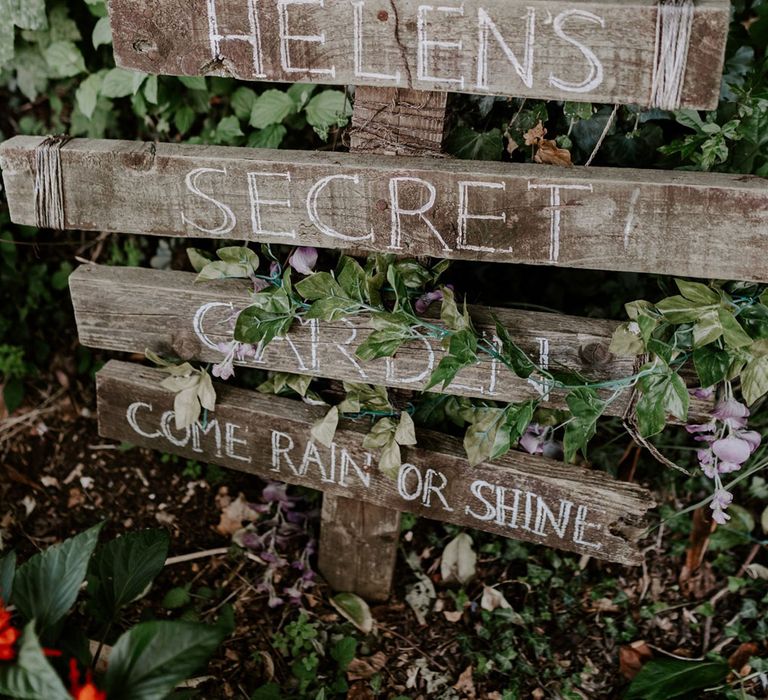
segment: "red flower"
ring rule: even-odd
[[[74,700],[107,700],[107,696],[105,692],[99,690],[92,681],[92,676],[89,669],[86,673],[86,681],[85,685],[80,685],[80,675],[75,658],[70,660],[70,692]]]
[[[20,631],[11,624],[11,614],[4,606],[2,599],[0,599],[0,661],[10,661],[16,659],[16,652],[15,645],[20,635]]]

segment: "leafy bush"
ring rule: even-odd
[[[146,620],[116,636],[115,631],[125,607],[142,598],[164,566],[170,538],[165,530],[149,530],[130,533],[98,545],[101,524],[35,555],[17,567],[13,552],[0,559],[0,696],[33,700],[107,700],[159,700],[172,694],[176,685],[199,670],[231,631],[231,623],[224,614],[216,625],[166,620]],[[116,637],[108,658],[106,671],[92,676],[107,643]],[[80,669],[87,669],[85,685],[80,683]],[[96,633],[97,644],[89,644],[88,633]],[[84,600],[78,599],[85,583]],[[64,683],[69,672],[69,690]]]

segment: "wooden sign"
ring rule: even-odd
[[[233,239],[440,257],[693,276],[768,282],[768,258],[765,231],[768,224],[768,182],[758,177],[709,173],[549,166],[317,152],[277,151],[256,149],[75,139],[61,149],[64,228],[146,234]],[[16,137],[0,145],[0,159],[13,222],[34,225],[40,219],[35,204],[36,149],[43,140],[38,137]]]
[[[343,421],[329,449],[309,438],[310,425],[324,414],[324,408],[217,384],[217,407],[206,423],[179,432],[174,425],[173,394],[158,385],[166,373],[129,363],[110,361],[97,375],[99,429],[102,436],[256,474],[264,478],[278,480],[443,521],[626,564],[638,564],[643,560],[637,545],[646,511],[655,505],[649,492],[634,484],[614,481],[606,474],[514,451],[496,462],[469,468],[459,441],[426,431],[419,434],[419,447],[405,450],[398,478],[388,478],[377,469],[377,458],[362,447],[366,426]]]
[[[70,277],[70,287],[80,342],[87,347],[143,353],[146,347],[158,353],[217,363],[225,356],[217,346],[232,340],[234,315],[247,305],[250,285],[239,280],[194,283],[194,273],[90,265],[79,267]],[[438,340],[410,343],[399,350],[395,357],[364,362],[355,357],[355,350],[374,329],[363,316],[333,322],[312,320],[303,325],[296,324],[286,337],[275,341],[238,365],[422,391],[444,353]],[[578,371],[595,381],[629,377],[634,373],[634,357],[615,357],[607,349],[618,322],[556,314],[495,308],[469,307],[477,326],[493,337],[493,314],[503,323],[517,344],[543,367],[564,367]],[[565,408],[564,395],[551,389],[539,379],[523,380],[488,357],[475,366],[464,369],[442,393],[511,402],[542,397],[548,405]],[[630,393],[628,389],[607,407],[607,414],[621,416],[626,411]],[[705,421],[712,404],[692,396],[690,414]]]
[[[616,3],[582,0],[462,0],[436,6],[403,0],[111,0],[110,13],[117,65],[146,73],[185,75],[221,75],[251,80],[287,82],[302,81],[518,96],[546,99],[643,104],[673,109],[681,106],[709,110],[717,106],[730,9],[727,0],[700,0],[694,4],[641,1]]]

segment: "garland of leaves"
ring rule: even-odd
[[[719,475],[741,465],[761,442],[757,433],[745,430],[749,410],[733,397],[738,386],[750,406],[768,392],[768,292],[761,286],[741,283],[699,283],[676,279],[680,293],[655,303],[640,300],[625,305],[629,319],[615,331],[610,350],[624,356],[645,356],[649,359],[633,375],[595,382],[567,368],[541,369],[512,339],[508,330],[495,318],[495,337],[490,339],[476,329],[464,303],[460,308],[452,287],[440,282],[450,263],[444,260],[430,267],[390,255],[373,255],[363,263],[343,254],[333,271],[315,271],[317,252],[311,248],[296,248],[281,262],[267,244],[260,250],[269,263],[269,274],[259,274],[260,257],[248,247],[234,246],[217,250],[218,260],[195,248],[187,251],[200,280],[244,278],[254,282],[249,305],[237,315],[233,341],[221,346],[226,358],[212,368],[214,375],[226,379],[234,373],[233,366],[288,332],[295,323],[312,319],[331,321],[363,316],[375,329],[354,351],[361,361],[394,356],[402,345],[417,340],[439,340],[445,352],[425,386],[447,388],[461,370],[487,355],[521,379],[533,379],[549,390],[564,392],[567,410],[556,415],[565,417],[533,422],[543,398],[509,404],[424,392],[405,411],[394,408],[384,387],[345,382],[346,398],[312,427],[312,437],[329,446],[341,417],[373,420],[363,446],[380,452],[379,466],[385,473],[396,474],[401,462],[400,446],[416,444],[415,423],[429,426],[446,419],[464,431],[464,445],[470,465],[498,458],[519,444],[530,452],[557,454],[556,436],[562,428],[562,449],[566,461],[572,461],[580,450],[583,455],[607,406],[629,388],[639,392],[634,411],[641,440],[662,432],[669,414],[686,423],[691,396],[680,371],[692,365],[700,384],[698,396],[712,396],[718,389],[722,398],[708,423],[688,427],[708,446],[698,452],[702,469],[714,482],[714,514],[724,513],[729,498]],[[212,410],[206,374],[185,363],[183,372],[164,364],[172,376],[163,383],[177,393],[177,423],[192,424],[203,410]],[[259,390],[275,393],[294,392],[311,403],[324,402],[310,387],[313,378],[273,372]],[[439,321],[424,313],[430,304],[440,301]],[[721,442],[729,440],[730,452]]]

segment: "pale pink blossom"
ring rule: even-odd
[[[294,250],[288,261],[290,266],[295,270],[301,274],[306,275],[312,274],[318,258],[318,254],[316,249],[312,247],[299,247]]]
[[[744,463],[749,457],[752,451],[751,443],[734,435],[717,440],[712,445],[712,449],[715,455],[722,461],[740,464]]]

